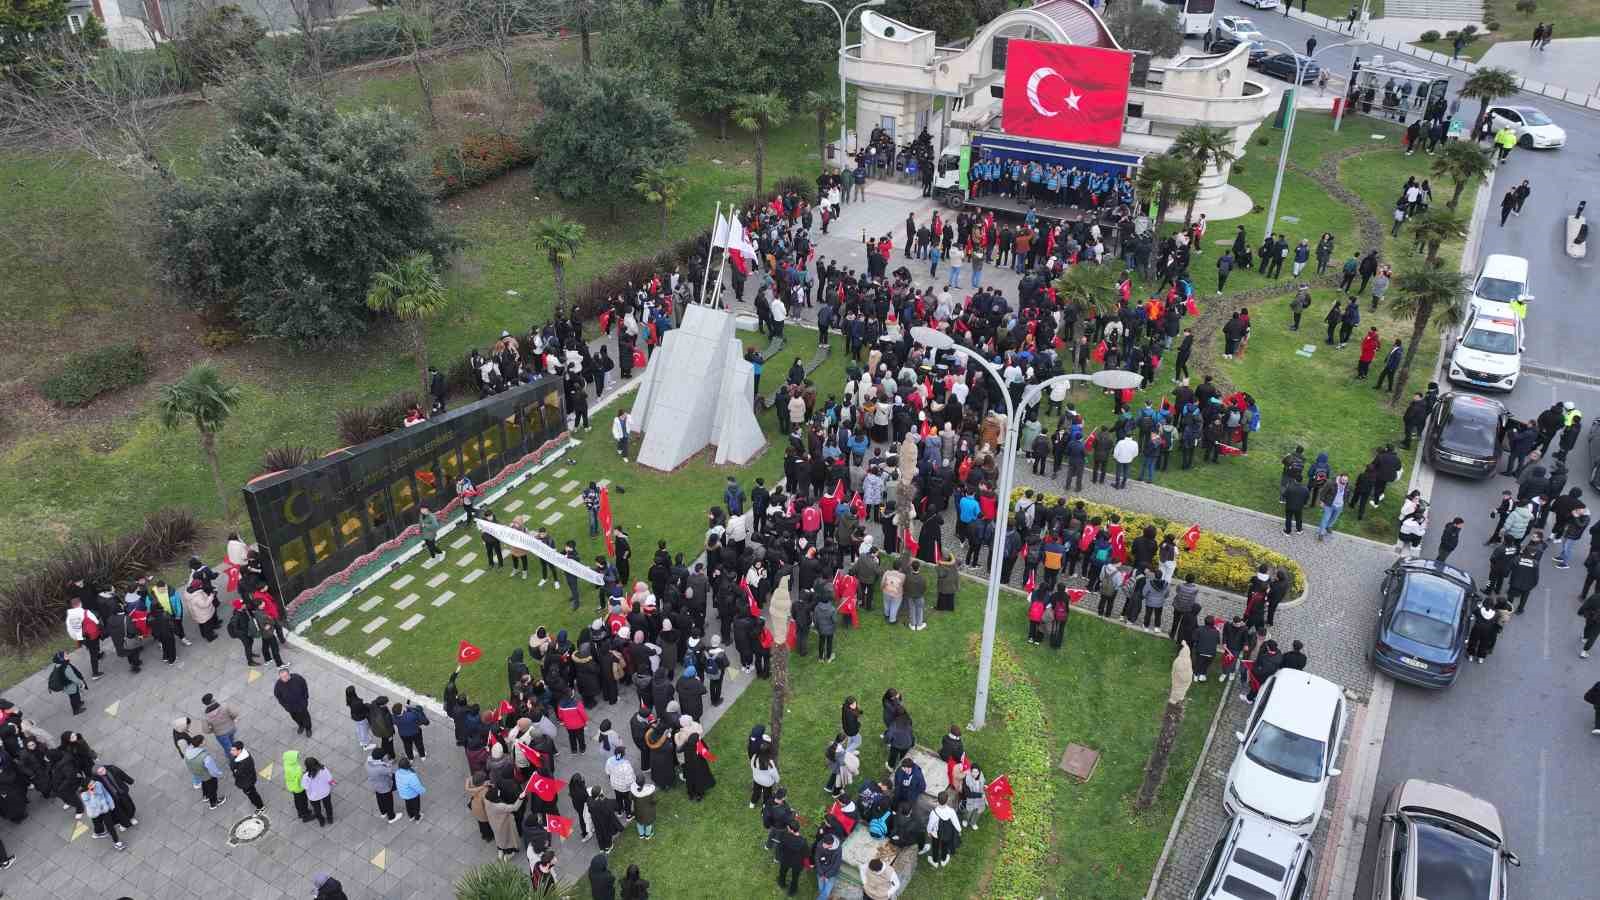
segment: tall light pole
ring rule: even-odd
[[[1000,584],[1011,492],[1013,488],[1017,445],[1021,416],[1048,389],[1058,384],[1076,381],[1089,381],[1103,388],[1122,389],[1137,388],[1142,380],[1137,372],[1109,369],[1087,374],[1070,373],[1058,375],[1030,388],[1024,393],[1020,409],[1013,404],[1002,373],[978,353],[956,342],[948,334],[927,327],[913,327],[910,334],[915,342],[935,351],[949,351],[979,366],[999,385],[1007,410],[1007,428],[1000,447],[1001,465],[994,539],[986,588],[985,610],[973,717],[967,728],[977,731],[985,726],[998,614]]]
[[[826,7],[835,15],[839,28],[838,70],[840,109],[840,120],[839,155],[841,164],[846,151],[847,122],[846,95],[846,85],[844,71],[848,20],[863,8],[882,6],[888,0],[867,0],[858,4],[842,15],[830,0],[802,0],[808,4]],[[819,148],[819,154],[823,153],[825,148]]]
[[[1354,40],[1335,43],[1320,48],[1312,55],[1302,55],[1288,44],[1280,40],[1262,37],[1257,39],[1260,43],[1269,43],[1279,45],[1295,59],[1295,83],[1288,89],[1290,96],[1285,124],[1285,131],[1267,215],[1265,236],[1270,237],[1273,233],[1284,173],[1295,122],[1298,90],[1303,84],[1306,68],[1320,54],[1332,49],[1358,43]]]

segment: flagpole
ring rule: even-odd
[[[724,247],[715,282],[713,295],[709,302],[713,309],[721,308],[719,300],[723,285],[722,279],[726,268],[729,252],[728,248]]]
[[[708,283],[710,272],[710,256],[716,245],[716,237],[717,225],[720,219],[720,210],[721,202],[718,201],[714,215],[711,239],[708,248],[708,252],[702,286],[702,290],[698,296],[699,302],[704,302],[705,296],[708,289]]]

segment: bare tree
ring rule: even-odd
[[[497,68],[507,98],[515,95],[513,51],[519,36],[529,34],[547,34],[559,27],[564,17],[557,4],[541,0],[455,0],[459,13],[452,20],[464,45],[483,50]]]
[[[307,76],[315,83],[319,94],[326,94],[325,74],[327,69],[325,36],[323,23],[328,16],[329,10],[328,0],[287,0],[293,17],[295,30],[300,34],[302,41],[301,52]],[[263,15],[270,20],[270,15],[262,0],[256,0],[262,7]]]
[[[167,117],[180,108],[171,98],[181,89],[172,72],[160,66],[143,65],[129,55],[86,48],[64,29],[40,41],[38,57],[49,63],[32,67],[27,78],[0,79],[0,146],[31,150],[47,147],[78,152],[96,161],[139,176],[154,174],[166,183],[175,180],[170,166],[160,158],[159,135]]]
[[[428,54],[445,48],[450,41],[453,9],[460,9],[451,4],[434,0],[398,0],[393,6],[401,12],[399,38],[417,81],[431,130],[438,128],[438,121],[435,106],[435,94]]]

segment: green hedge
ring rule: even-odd
[[[134,344],[119,344],[72,354],[64,360],[60,371],[40,383],[39,390],[43,397],[58,408],[76,408],[85,406],[101,395],[148,380],[154,369],[146,351]]]

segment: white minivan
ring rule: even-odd
[[[1511,312],[1510,304],[1515,301],[1529,303],[1534,299],[1529,282],[1529,262],[1521,257],[1504,254],[1492,254],[1486,257],[1472,288],[1472,306],[1487,306],[1496,313]]]
[[[1524,347],[1522,321],[1515,313],[1503,304],[1484,304],[1471,307],[1450,355],[1447,373],[1448,381],[1486,390],[1511,391],[1517,382]]]

